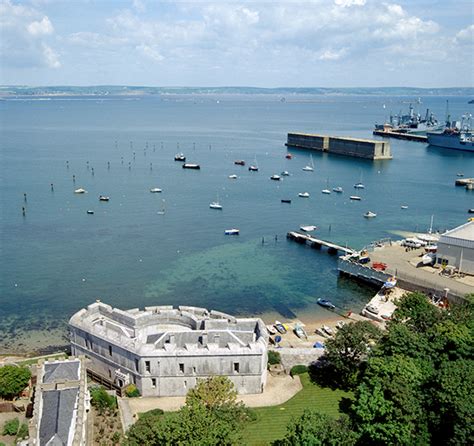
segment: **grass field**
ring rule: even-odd
[[[351,397],[350,393],[338,390],[335,391],[327,388],[322,388],[310,381],[309,375],[306,373],[300,376],[303,388],[300,392],[284,404],[276,406],[253,409],[257,416],[257,420],[252,422],[245,427],[243,434],[243,444],[251,446],[256,446],[267,445],[272,441],[284,437],[286,431],[286,427],[290,420],[301,415],[304,409],[312,408],[333,416],[337,416],[339,412],[339,401],[344,397]]]

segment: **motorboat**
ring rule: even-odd
[[[279,333],[284,334],[288,331],[287,330],[284,325],[280,322],[279,321],[275,321],[274,327]]]
[[[178,153],[180,154],[176,154],[174,158],[175,161],[185,162],[186,160],[186,158],[184,154],[182,153]]]
[[[99,201],[101,201],[108,202],[110,199],[110,197],[101,195],[99,197]]]
[[[281,199],[281,203],[286,203],[291,204],[291,199]]]
[[[236,179],[239,177],[235,174],[232,174],[227,177],[230,179]]]
[[[314,164],[313,159],[311,154],[310,157],[310,164],[302,168],[303,171],[312,172],[314,171]]]
[[[254,165],[250,165],[248,168],[249,171],[251,171],[255,172],[259,170],[258,166]]]
[[[287,159],[292,159],[293,155],[291,153],[287,153],[285,157]]]
[[[318,298],[317,300],[317,304],[319,304],[319,305],[329,309],[334,309],[337,307],[330,301],[322,298]]]
[[[397,280],[395,276],[391,276],[384,284],[383,287],[386,289],[390,289],[395,287],[397,283]]]
[[[280,181],[281,177],[278,175],[273,175],[269,178],[272,180],[276,181]]]
[[[211,202],[209,206],[211,209],[222,210],[223,208],[221,204],[217,201],[213,202]]]
[[[302,192],[298,193],[298,196],[302,198],[309,198],[310,196],[311,195],[307,192]]]
[[[401,209],[405,210],[409,208],[408,207],[407,205],[401,205]]]
[[[362,183],[360,182],[353,185],[355,186],[352,186],[356,189],[365,189],[365,185]]]
[[[296,335],[297,336],[301,339],[307,339],[307,334],[303,327],[299,324],[296,324],[294,328],[294,331]]]
[[[365,310],[375,315],[378,315],[379,311],[379,309],[376,305],[372,304],[368,304],[367,306],[366,304]]]
[[[331,191],[328,189],[323,189],[321,192],[324,194],[331,194]]]
[[[182,167],[185,169],[193,169],[198,170],[200,169],[200,165],[198,164],[188,163],[184,163]]]
[[[474,208],[470,208],[472,209],[468,209],[468,213],[474,213]]]
[[[337,187],[333,188],[333,191],[337,193],[343,193],[343,191],[342,187],[338,186],[340,187]]]
[[[457,177],[464,177],[464,174],[462,173],[457,173]]]
[[[317,226],[313,225],[307,225],[305,226],[300,226],[300,229],[305,232],[309,232],[313,231],[317,229]]]
[[[346,324],[346,322],[342,320],[338,321],[336,324],[336,328],[338,329],[342,329],[342,326],[343,328]]]
[[[328,336],[328,334],[321,328],[317,328],[315,331],[315,333],[325,338],[329,337]]]
[[[74,192],[74,193],[79,194],[83,194],[88,192],[86,190],[82,188],[77,188],[79,189],[75,189]]]
[[[245,166],[245,161],[243,160],[237,160],[233,162],[235,163],[233,164],[238,165]]]
[[[374,218],[378,215],[376,213],[369,211],[367,211],[364,215],[365,218]]]
[[[87,214],[92,215],[94,214],[94,210],[87,210]]]
[[[162,189],[158,188],[151,188],[150,191],[152,193],[161,193],[162,191]]]
[[[273,335],[276,334],[276,330],[275,329],[272,325],[268,324],[267,323],[266,328],[269,334]]]
[[[361,197],[360,196],[356,196],[352,195],[350,196],[350,200],[357,201],[361,201]]]
[[[432,265],[435,263],[436,259],[436,254],[431,252],[426,254],[422,257],[422,264],[425,265]]]
[[[333,336],[334,334],[334,333],[333,329],[328,326],[324,325],[321,327],[324,332],[329,336]]]
[[[240,230],[235,228],[231,228],[233,229],[227,229],[223,232],[225,232],[225,235],[238,235],[240,234]]]
[[[282,171],[280,175],[283,176],[288,176],[290,175],[288,171]]]

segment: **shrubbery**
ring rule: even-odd
[[[20,425],[19,419],[15,418],[6,422],[3,429],[3,435],[14,436],[16,435],[19,429]]]
[[[273,365],[280,364],[281,362],[281,356],[279,352],[271,350],[269,350],[268,353],[268,363],[269,365]]]
[[[308,367],[305,365],[296,365],[292,367],[290,371],[290,376],[294,377],[294,376],[302,374],[308,372]]]
[[[107,411],[114,411],[117,406],[117,402],[116,397],[110,395],[104,388],[99,386],[100,387],[94,387],[90,389],[91,398],[91,402],[93,406],[97,408],[97,409],[101,414]]]
[[[135,384],[128,384],[130,385],[126,386],[125,390],[124,390],[127,397],[131,398],[134,397],[139,397],[140,395],[140,393],[138,389]]]
[[[0,368],[0,397],[7,399],[12,399],[20,394],[21,391],[27,386],[31,376],[31,373],[29,369],[25,367],[21,367],[13,365],[6,365]]]

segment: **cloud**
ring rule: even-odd
[[[27,27],[28,32],[32,35],[35,36],[52,34],[54,31],[53,27],[48,17],[44,16],[41,21],[34,21],[30,23]]]
[[[0,40],[0,55],[2,62],[6,68],[12,67],[23,68],[43,67],[52,68],[59,68],[61,65],[58,54],[52,47],[50,39],[54,36],[54,28],[48,16],[31,7],[20,4],[16,4],[9,0],[3,0],[0,4],[0,27],[2,30],[2,37]]]
[[[462,43],[460,44],[466,43],[472,45],[473,45],[474,39],[474,24],[471,25],[461,30],[456,34],[455,38],[455,42],[458,43]]]
[[[363,6],[366,4],[366,0],[334,0],[334,3],[338,6],[346,7],[357,6]]]
[[[146,57],[151,60],[157,62],[161,61],[165,58],[159,53],[158,49],[152,47],[147,45],[141,44],[136,47],[136,49]]]
[[[343,49],[337,51],[331,50],[327,49],[329,50],[325,50],[319,55],[319,60],[323,60],[332,61],[338,60],[342,57],[343,57],[347,50]]]

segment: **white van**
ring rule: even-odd
[[[403,246],[413,248],[421,248],[422,245],[419,240],[412,238],[408,238],[404,240],[403,240],[401,244]]]

